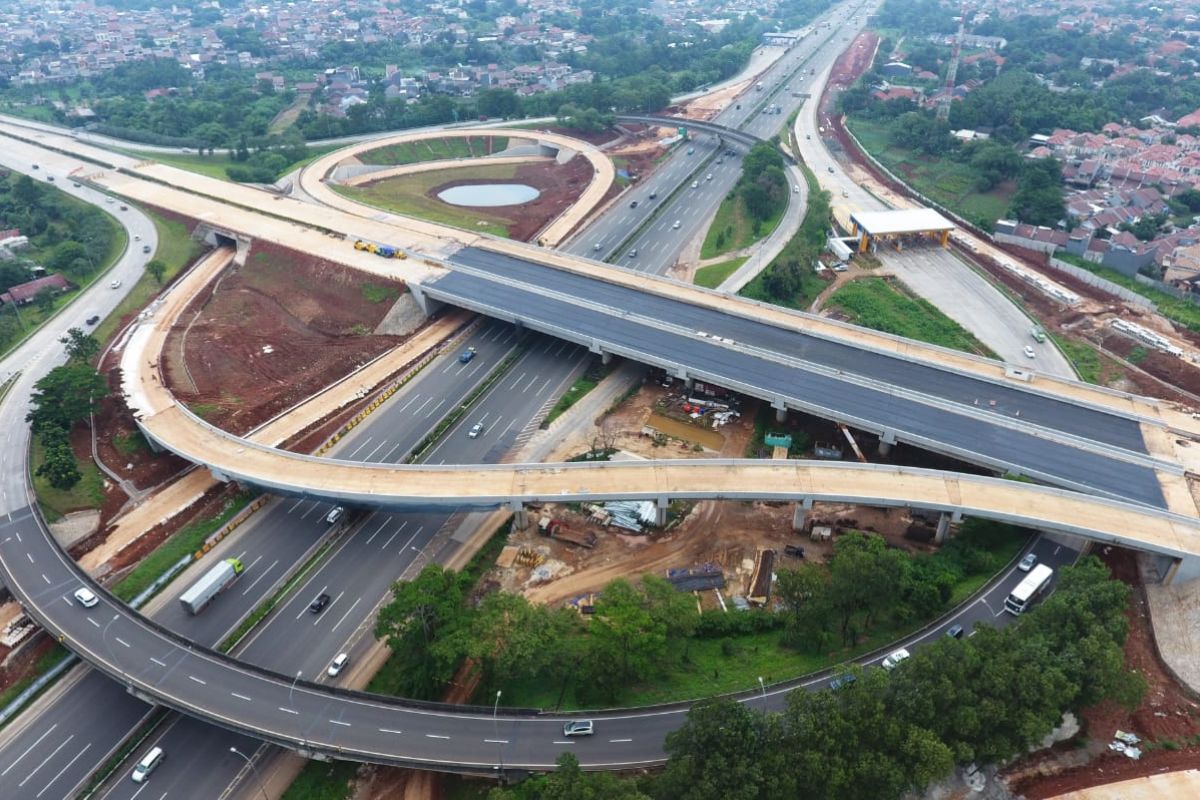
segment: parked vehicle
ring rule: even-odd
[[[196,615],[202,612],[212,600],[234,583],[244,570],[242,562],[235,558],[228,558],[215,565],[179,597],[180,602],[190,614]]]

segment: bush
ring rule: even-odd
[[[270,184],[274,182],[276,178],[274,171],[266,167],[237,165],[226,166],[226,173],[230,179],[237,182]]]

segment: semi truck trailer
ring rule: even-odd
[[[237,558],[228,558],[215,565],[179,597],[180,602],[190,614],[197,615],[218,595],[230,586],[244,571],[244,565]]]

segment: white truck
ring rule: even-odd
[[[215,565],[179,597],[181,604],[191,615],[198,615],[219,594],[230,586],[245,570],[241,561],[235,558],[228,558]]]

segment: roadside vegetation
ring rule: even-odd
[[[225,152],[200,151],[193,153],[153,152],[129,150],[129,154],[221,180],[269,184],[325,154],[332,151],[334,147],[309,147],[293,137],[290,141],[277,137],[271,137],[247,146],[244,151],[236,150]]]
[[[0,306],[0,353],[9,351],[71,301],[120,257],[128,242],[124,229],[108,214],[55,188],[27,176],[10,173],[0,178],[0,217],[4,228],[16,229],[29,239],[29,247],[16,250],[16,258],[0,262],[0,292],[7,292],[11,287],[26,283],[40,276],[35,267],[45,268],[45,275],[59,274],[74,287],[66,291],[44,288],[27,303],[6,303]]]
[[[420,140],[384,146],[360,154],[358,158],[363,164],[380,165],[404,165],[431,161],[470,158],[475,158],[503,151],[508,147],[508,139],[504,137],[461,136]]]
[[[749,257],[740,257],[699,268],[694,277],[695,284],[706,288],[715,289],[747,261]]]
[[[852,669],[856,680],[837,689],[791,692],[784,711],[765,713],[752,705],[718,697],[693,706],[683,727],[666,737],[667,765],[663,771],[609,785],[601,777],[580,773],[570,754],[560,759],[557,773],[530,779],[511,789],[493,789],[488,800],[531,800],[548,797],[614,797],[626,800],[728,800],[776,800],[783,797],[835,800],[855,797],[894,800],[947,776],[956,764],[1002,762],[1026,752],[1060,723],[1062,714],[1107,700],[1133,708],[1145,690],[1145,680],[1123,666],[1129,587],[1111,578],[1104,564],[1089,556],[1077,565],[1061,568],[1055,593],[1006,629],[981,627],[968,639],[943,638],[917,651],[893,671]],[[796,582],[818,587],[812,599],[795,595],[817,617],[820,607],[837,620],[832,599],[821,594],[819,577]],[[853,584],[849,588],[870,609],[891,599],[873,598]]]
[[[833,293],[824,304],[826,309],[837,308],[855,324],[904,337],[988,357],[994,357],[993,353],[970,333],[926,300],[912,295],[901,286],[887,279],[871,277],[848,282]]]
[[[588,366],[583,375],[576,379],[568,389],[562,394],[548,413],[541,426],[546,429],[556,419],[568,410],[577,402],[594,389],[611,371],[611,365],[602,365],[600,357],[596,356],[591,359]]]
[[[1144,284],[1120,272],[1094,263],[1065,252],[1059,251],[1054,257],[1088,270],[1099,276],[1131,290],[1151,300],[1163,316],[1194,332],[1200,333],[1200,307],[1188,300],[1181,299],[1165,292]]]
[[[353,780],[359,766],[356,762],[308,760],[297,777],[282,796],[280,800],[345,800],[350,797],[353,787]]]
[[[790,189],[782,155],[778,149],[770,143],[761,142],[753,146],[742,160],[742,173],[737,183],[719,207],[701,248],[701,258],[706,259],[744,248],[769,235],[778,225],[786,209]]]
[[[807,211],[800,228],[770,265],[739,292],[742,297],[806,311],[827,284],[816,273],[813,267],[825,245],[831,226],[830,194],[825,191],[809,191]],[[807,180],[811,173],[807,167],[803,167]]]
[[[885,547],[881,537],[853,532],[838,539],[830,564],[780,568],[778,589],[783,610],[697,614],[695,600],[655,574],[610,582],[597,596],[594,614],[584,618],[571,608],[533,605],[518,595],[492,591],[479,596],[476,587],[484,560],[462,574],[430,564],[414,580],[393,585],[394,599],[379,612],[376,633],[393,652],[371,689],[425,700],[440,697],[463,662],[468,659],[480,676],[479,697],[491,697],[500,689],[506,705],[559,709],[666,702],[752,688],[757,674],[773,683],[825,668],[896,640],[939,614],[967,593],[961,586],[977,586],[1015,556],[1027,535],[1008,526],[969,520],[958,537],[932,555],[911,555]]]

